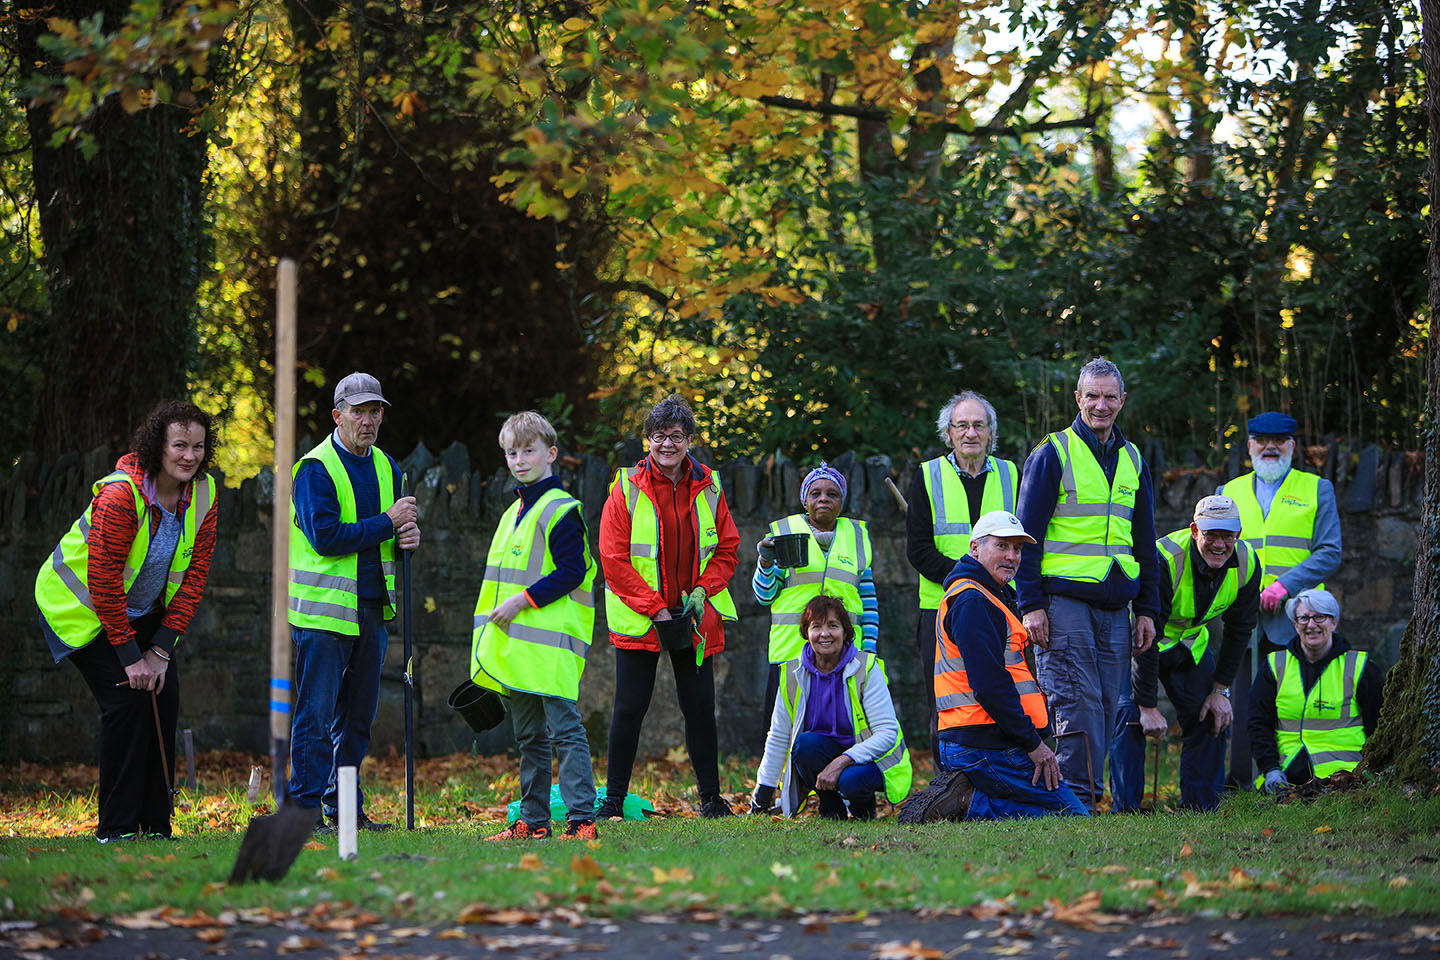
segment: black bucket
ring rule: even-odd
[[[777,534],[772,537],[778,565],[785,568],[792,568],[803,567],[808,563],[810,534],[806,533]]]
[[[467,678],[451,692],[447,702],[465,721],[474,732],[483,733],[499,725],[504,720],[505,712],[502,698],[493,691],[480,687]]]
[[[693,619],[677,611],[671,611],[672,619],[664,621],[653,621],[659,643],[663,650],[679,650],[694,647]]]

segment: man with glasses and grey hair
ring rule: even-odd
[[[1049,435],[1029,455],[1024,468],[1017,513],[1039,548],[1025,551],[1015,580],[1023,622],[1039,651],[1036,657],[1038,679],[1055,713],[1060,769],[1090,810],[1103,793],[1102,773],[1122,693],[1128,688],[1131,653],[1143,653],[1153,643],[1159,604],[1151,475],[1136,446],[1125,439],[1116,423],[1126,397],[1121,373],[1114,363],[1098,357],[1082,367],[1074,396],[1079,412],[1069,428]]]
[[[937,716],[931,675],[935,655],[937,610],[944,591],[943,584],[958,561],[968,555],[971,530],[982,515],[996,511],[1015,512],[1019,470],[1013,462],[993,456],[998,429],[995,407],[980,394],[968,390],[951,397],[941,409],[936,423],[937,435],[951,450],[945,455],[921,463],[911,482],[907,508],[906,541],[907,560],[919,574],[919,613],[916,636],[922,688],[926,689],[932,744],[936,733]]]
[[[1263,567],[1259,627],[1238,673],[1235,688],[1235,707],[1242,717],[1248,713],[1250,683],[1256,669],[1272,653],[1285,649],[1295,631],[1284,611],[1285,601],[1304,590],[1324,587],[1323,581],[1338,571],[1342,553],[1342,533],[1333,485],[1315,474],[1294,468],[1296,420],[1287,414],[1271,411],[1249,419],[1247,445],[1253,471],[1227,482],[1216,492],[1233,498],[1240,510],[1243,540],[1255,551]],[[1251,753],[1245,729],[1237,729],[1232,745],[1230,781],[1242,788],[1251,781]]]

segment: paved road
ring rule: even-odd
[[[699,923],[690,918],[657,916],[622,921],[588,920],[576,926],[546,917],[533,924],[412,928],[378,925],[343,933],[316,931],[297,921],[292,925],[236,926],[209,931],[183,928],[122,929],[108,924],[7,929],[0,933],[0,953],[37,960],[176,960],[211,956],[416,958],[505,957],[509,958],[638,960],[722,956],[827,960],[939,960],[943,958],[1013,956],[1067,960],[1104,957],[1147,958],[1288,958],[1314,960],[1440,956],[1440,917],[1378,920],[1351,917],[1249,918],[1233,921],[1220,917],[1127,919],[1090,930],[1032,916],[974,919],[968,916],[925,917],[897,912],[850,923],[819,916],[778,921],[726,918]]]

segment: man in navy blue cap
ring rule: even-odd
[[[1285,600],[1304,590],[1324,586],[1322,581],[1339,570],[1342,550],[1341,528],[1333,485],[1314,474],[1292,468],[1297,421],[1288,414],[1271,411],[1251,418],[1248,424],[1248,446],[1253,472],[1234,478],[1216,492],[1233,498],[1240,510],[1243,540],[1255,550],[1263,567],[1257,636],[1237,677],[1234,701],[1236,714],[1246,717],[1252,664],[1262,662],[1269,653],[1285,649],[1295,632],[1284,612]],[[1232,748],[1230,780],[1238,786],[1252,783],[1249,743],[1243,725],[1237,725]]]

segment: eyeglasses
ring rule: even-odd
[[[688,436],[682,432],[666,433],[657,433],[649,435],[650,442],[657,446],[662,445],[668,441],[672,446],[679,446],[687,442]]]
[[[973,429],[977,433],[982,433],[988,430],[988,422],[952,422],[948,424],[950,429],[959,431],[963,434]]]
[[[1294,622],[1301,625],[1307,625],[1312,623],[1319,624],[1332,619],[1330,615],[1316,614],[1311,615],[1298,615],[1294,618]]]
[[[1288,436],[1258,435],[1250,435],[1249,440],[1262,449],[1271,446],[1278,448],[1284,447],[1292,438]]]
[[[1238,537],[1237,533],[1231,531],[1217,530],[1200,531],[1201,537],[1207,540],[1218,541],[1222,543],[1232,543],[1236,541]]]

